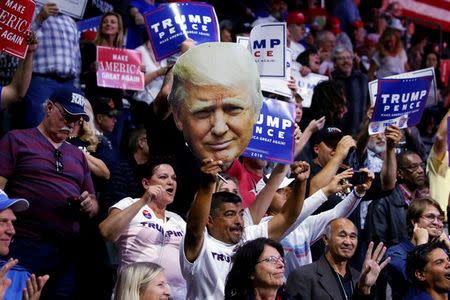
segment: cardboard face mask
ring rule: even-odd
[[[182,130],[185,139],[195,156],[200,160],[208,158],[230,162],[242,153],[250,141],[253,131],[253,125],[257,118],[262,104],[262,98],[257,67],[255,62],[248,50],[238,44],[232,43],[204,43],[188,51],[179,58],[173,69],[174,81],[169,99],[177,127]]]

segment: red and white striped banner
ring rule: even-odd
[[[420,23],[428,27],[432,27],[437,28],[436,25],[439,24],[440,28],[445,31],[450,32],[450,0],[396,0],[396,2],[400,3],[403,9],[403,16],[412,18],[416,19]]]

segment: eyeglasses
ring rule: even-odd
[[[54,154],[55,158],[55,168],[57,172],[62,172],[64,167],[62,161],[61,162],[62,156],[62,152],[60,150],[56,149],[55,150]]]
[[[444,221],[444,217],[440,215],[431,214],[427,214],[427,215],[420,216],[430,222],[434,222],[432,221],[437,220],[439,222],[443,223]]]
[[[280,261],[284,264],[285,263],[285,259],[282,257],[272,256],[270,256],[266,258],[256,262],[258,263],[256,264],[263,262],[267,262],[274,265],[277,264],[278,261]]]
[[[403,169],[409,172],[409,173],[413,173],[417,171],[420,166],[423,169],[421,170],[425,170],[426,166],[427,165],[423,162],[421,163],[412,165],[408,167],[404,167],[401,169]]]
[[[57,105],[54,103],[52,104],[56,107],[63,118],[67,123],[71,123],[80,121],[80,117],[75,115],[72,115],[68,113],[62,108],[59,107],[59,105]]]

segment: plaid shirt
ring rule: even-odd
[[[36,5],[33,23],[31,27],[36,33],[37,38],[39,41],[39,46],[34,55],[33,72],[48,74],[53,74],[64,78],[73,76],[77,80],[81,70],[81,57],[79,45],[79,33],[76,24],[72,18],[66,15],[60,14],[56,16],[49,16],[41,25],[35,20],[43,5]]]

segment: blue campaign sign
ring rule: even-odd
[[[427,100],[428,94],[433,77],[431,76],[425,76],[423,77],[400,79],[378,79],[378,90],[373,114],[371,122],[381,122],[396,119],[403,116],[407,116],[407,128],[416,125],[420,120]]]
[[[155,57],[158,61],[170,56],[180,51],[181,44],[185,39],[190,38],[195,41],[197,45],[202,43],[219,41],[219,29],[216,15],[213,6],[205,3],[193,3],[173,3],[159,6],[157,9],[150,11],[144,15],[147,30]]]
[[[273,99],[266,98],[263,102],[259,117],[253,128],[253,135],[247,147],[242,155],[248,157],[257,158],[287,164],[293,163],[294,147],[295,111],[295,104]]]
[[[76,22],[77,27],[79,32],[82,32],[90,30],[96,31],[100,23],[101,17],[102,16],[99,16],[95,17],[83,20]]]

